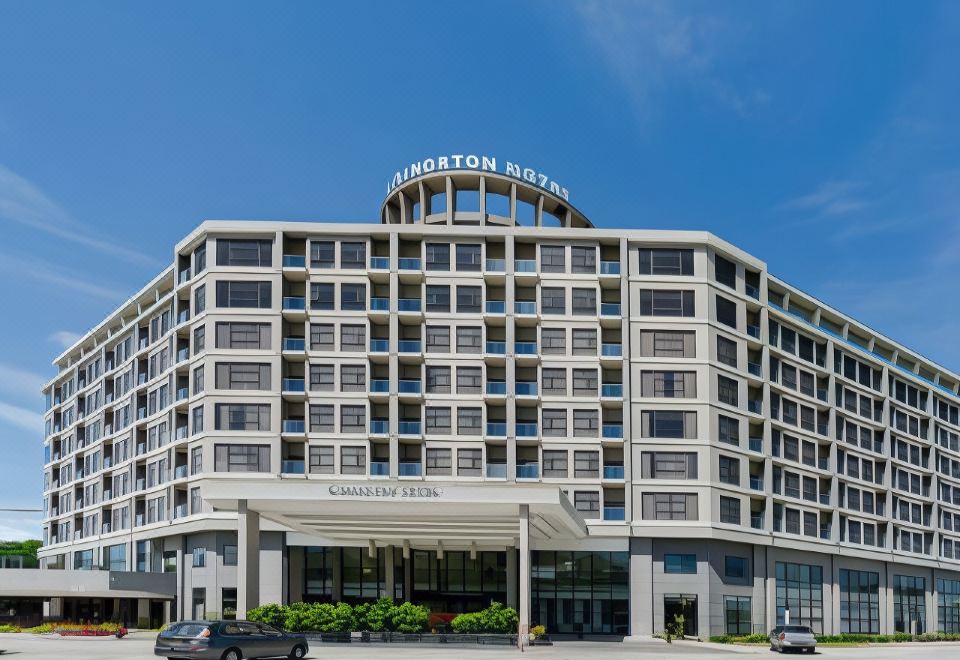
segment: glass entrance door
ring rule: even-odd
[[[697,609],[697,595],[664,595],[664,619],[663,623],[664,629],[675,621],[675,617],[679,616],[683,616],[683,627],[685,636],[696,636],[698,632]]]

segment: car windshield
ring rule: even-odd
[[[160,633],[160,637],[198,637],[208,627],[203,623],[176,623]]]
[[[807,634],[811,633],[811,628],[804,626],[784,626],[784,632],[791,633],[803,633]]]

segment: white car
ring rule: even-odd
[[[771,650],[776,650],[781,653],[794,650],[813,653],[816,646],[816,639],[811,629],[807,626],[791,625],[776,626],[770,633],[769,638],[771,645]]]

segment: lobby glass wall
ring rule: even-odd
[[[841,633],[856,633],[879,634],[879,574],[875,572],[840,569],[839,574],[840,596],[840,611]]]
[[[894,575],[893,595],[894,603],[894,632],[918,633],[917,634],[925,632],[925,577]],[[911,627],[911,622],[914,622],[915,630]]]
[[[936,582],[938,603],[938,631],[943,632],[955,633],[960,632],[960,581],[938,578]]]
[[[733,635],[747,635],[752,632],[751,613],[751,597],[725,596],[725,633]]]
[[[490,551],[476,552],[476,559],[471,559],[469,551],[446,551],[442,560],[437,558],[436,551],[413,551],[413,601],[427,606],[434,612],[465,612],[481,610],[494,601],[505,603],[507,590],[506,551]]]
[[[629,552],[616,552],[532,551],[532,625],[543,624],[551,634],[629,634]]]
[[[343,602],[353,603],[374,600],[385,595],[385,549],[379,547],[375,557],[370,557],[367,548],[351,547],[304,547],[304,599],[311,602],[329,602],[334,600],[334,585],[336,566],[338,562],[342,597]],[[402,580],[402,572],[398,579]]]
[[[815,634],[823,634],[823,591],[822,568],[818,566],[784,562],[776,562],[776,609],[777,625],[784,625],[786,609],[790,610],[790,624],[810,626]]]

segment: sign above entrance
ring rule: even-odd
[[[329,485],[329,494],[338,497],[355,497],[377,499],[435,499],[443,496],[443,489],[438,487],[404,487],[341,485]]]
[[[502,169],[498,168],[498,159],[484,155],[466,154],[452,154],[431,158],[427,158],[410,164],[394,174],[387,185],[387,194],[409,180],[425,174],[449,170],[473,170],[493,172],[503,174],[544,189],[569,202],[569,194],[567,189],[543,173],[510,161],[502,161]]]

